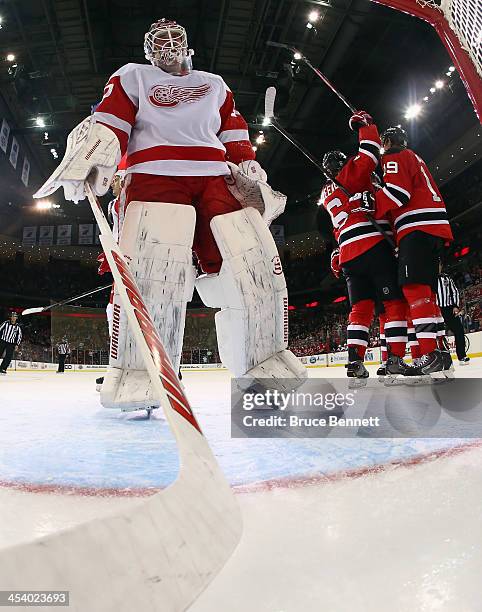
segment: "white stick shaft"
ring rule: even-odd
[[[137,610],[144,612],[180,612],[185,610],[221,569],[233,551],[241,535],[242,525],[238,506],[200,429],[143,302],[135,283],[90,186],[86,185],[87,194],[101,231],[101,241],[132,330],[169,425],[176,437],[180,454],[180,472],[175,483],[143,503],[116,515],[103,517],[8,549],[0,549],[0,589],[23,590],[27,584],[33,590],[54,590],[60,588],[70,591],[72,612],[130,612]]]
[[[270,87],[266,89],[265,98],[265,118],[272,118],[274,115],[274,107],[276,95],[276,87]]]

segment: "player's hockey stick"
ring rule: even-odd
[[[267,41],[266,45],[270,46],[285,49],[290,51],[297,56],[296,59],[303,62],[311,69],[350,110],[353,114],[358,110],[351,104],[341,92],[336,89],[336,88],[323,73],[312,64],[309,59],[305,56],[295,47],[285,44],[272,41]]]
[[[112,516],[103,517],[45,537],[0,551],[0,588],[16,591],[27,588],[35,590],[69,590],[71,612],[179,612],[185,610],[222,568],[239,541],[242,530],[239,508],[229,487],[194,416],[138,289],[90,185],[86,183],[88,198],[101,232],[100,237],[127,318],[155,392],[159,398],[167,420],[176,438],[180,455],[180,472],[174,484],[135,507]]]
[[[354,196],[338,181],[328,176],[325,171],[320,161],[313,156],[309,151],[290,134],[274,119],[274,107],[276,96],[276,87],[270,87],[266,89],[265,100],[265,117],[269,119],[272,126],[292,144],[321,172],[326,179],[332,181],[350,198]],[[370,222],[383,236],[394,250],[397,248],[391,237],[373,217],[370,213],[365,212],[366,217]]]
[[[33,314],[37,314],[58,307],[65,305],[78,300],[84,297],[92,295],[108,288],[112,287],[112,283],[109,284],[67,299],[53,304],[41,307],[36,307],[24,309],[21,314],[23,316]]]

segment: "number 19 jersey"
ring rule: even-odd
[[[384,171],[384,187],[376,193],[377,212],[388,212],[398,244],[405,235],[415,231],[421,231],[448,240],[454,240],[447,216],[447,212],[443,199],[431,174],[425,162],[412,150],[406,149],[393,148],[382,156],[382,163]]]

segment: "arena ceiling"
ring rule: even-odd
[[[144,32],[153,21],[163,16],[175,19],[187,28],[190,44],[195,50],[195,67],[221,74],[234,92],[237,105],[250,124],[253,140],[262,129],[267,141],[258,148],[258,159],[266,168],[274,186],[290,195],[290,203],[302,203],[308,194],[316,193],[321,181],[318,171],[277,134],[262,126],[264,92],[268,85],[279,85],[282,105],[277,111],[281,123],[318,156],[335,147],[353,150],[354,140],[347,126],[348,112],[339,101],[308,69],[295,63],[293,87],[288,97],[286,76],[292,57],[288,53],[265,46],[268,39],[297,45],[331,79],[356,106],[368,109],[382,126],[403,123],[403,113],[408,104],[428,91],[434,80],[446,72],[451,62],[434,31],[419,20],[363,0],[332,0],[328,2],[298,0],[172,0],[163,2],[140,0],[4,0],[0,2],[0,45],[3,56],[15,54],[15,62],[0,61],[0,91],[17,125],[16,132],[25,137],[42,175],[47,176],[58,162],[52,158],[51,148],[62,155],[66,136],[100,98],[105,83],[111,73],[127,62],[145,62],[142,47]],[[472,146],[470,162],[482,156],[482,145],[472,141],[476,117],[456,73],[444,91],[431,99],[422,117],[408,125],[413,144],[429,160],[439,159],[439,179],[447,180],[450,168],[465,168],[462,160],[443,153],[462,138],[468,138]],[[308,13],[316,9],[320,16],[313,28],[307,28]],[[43,118],[45,127],[36,126],[35,117]]]

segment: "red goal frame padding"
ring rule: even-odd
[[[416,0],[371,0],[371,1],[419,18],[430,24],[436,31],[447,50],[464,84],[470,99],[474,107],[478,119],[482,124],[482,79],[478,73],[475,66],[466,50],[463,47],[455,32],[453,31],[443,13],[440,9],[428,5],[424,6],[418,4]]]

